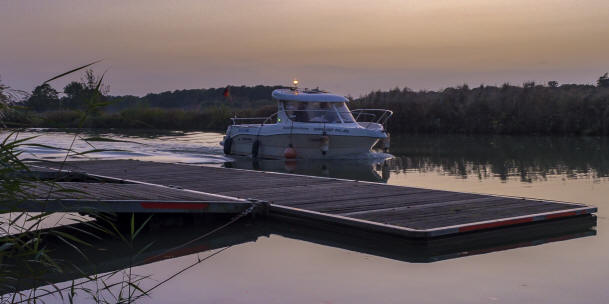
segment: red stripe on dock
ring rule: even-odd
[[[567,212],[555,214],[551,214],[546,216],[546,219],[551,219],[564,217],[569,216],[576,216],[577,214],[578,213],[574,211],[572,212]]]
[[[504,226],[513,225],[524,223],[528,223],[533,221],[533,217],[528,217],[530,218],[526,218],[510,220],[494,222],[481,224],[462,227],[459,228],[459,232],[465,232],[477,230],[486,229]]]
[[[189,209],[198,210],[207,209],[210,205],[206,203],[195,203],[161,202],[142,202],[141,205],[143,208],[150,209]]]

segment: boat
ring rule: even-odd
[[[379,109],[362,109],[348,110],[349,98],[317,89],[298,89],[296,81],[293,87],[273,90],[272,98],[277,101],[277,111],[267,117],[251,117],[245,118],[233,117],[222,142],[224,153],[228,155],[237,155],[255,158],[282,159],[302,158],[307,159],[330,159],[351,158],[370,153],[372,149],[380,140],[385,151],[389,146],[389,135],[386,129],[386,123],[393,113],[389,110]]]

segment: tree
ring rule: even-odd
[[[62,104],[68,109],[78,109],[83,107],[83,102],[85,99],[85,89],[83,85],[79,82],[73,81],[64,87],[64,91],[65,97],[62,98]]]
[[[104,96],[109,93],[109,86],[102,83],[103,76],[96,76],[92,69],[85,70],[85,75],[81,79],[82,83],[86,89],[92,92],[97,90],[100,94]]]
[[[609,88],[609,74],[607,73],[606,72],[603,76],[599,77],[598,81],[597,82],[597,86],[600,87],[605,88]]]
[[[70,109],[83,109],[92,107],[96,104],[106,101],[109,90],[108,86],[102,83],[103,77],[97,77],[92,69],[87,69],[81,78],[81,82],[73,81],[64,87],[64,92],[66,95],[62,100],[65,106]]]
[[[554,88],[558,87],[558,82],[556,81],[549,81],[548,84],[548,86]]]
[[[26,105],[31,109],[38,112],[57,109],[59,108],[59,103],[58,92],[48,84],[46,83],[36,87],[32,92],[31,96],[26,100]]]
[[[12,104],[21,100],[28,94],[24,91],[12,89],[11,87],[2,83],[1,78],[0,79],[0,104],[9,105],[7,104]]]
[[[534,88],[536,84],[534,81],[527,81],[523,83],[523,88]]]
[[[0,78],[0,125],[3,126],[2,121],[6,116],[10,109],[11,111],[13,105],[22,100],[27,96],[27,93],[23,91],[13,89],[7,85],[3,84]]]
[[[72,99],[80,97],[83,93],[85,89],[83,85],[79,82],[73,81],[64,87],[64,94],[65,92],[67,98],[71,98]]]
[[[2,83],[0,78],[0,104],[2,104],[7,103],[9,99],[7,95],[5,94],[5,90],[6,90],[9,88],[3,84]]]
[[[3,122],[7,112],[8,106],[9,98],[5,91],[8,90],[8,86],[6,86],[1,83],[1,78],[0,81],[0,126],[4,126]]]

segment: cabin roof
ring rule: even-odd
[[[272,92],[272,97],[279,100],[284,100],[306,102],[348,102],[349,100],[343,96],[339,95],[332,94],[327,92],[318,90],[314,90],[284,89],[277,89]]]

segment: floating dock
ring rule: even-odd
[[[18,201],[12,202],[0,202],[0,211],[57,212],[90,212],[137,213],[238,213],[248,209],[252,205],[252,201],[179,189],[158,185],[126,182],[114,179],[95,178],[84,174],[66,171],[58,172],[51,169],[39,168],[34,168],[31,181],[23,186],[24,192]]]
[[[86,207],[117,212],[213,212],[238,213],[256,204],[270,216],[302,219],[327,224],[352,227],[368,231],[385,233],[411,238],[430,238],[535,222],[539,222],[590,214],[598,211],[595,207],[572,203],[426,189],[340,179],[195,165],[147,162],[132,160],[70,161],[64,165],[62,174],[69,174],[99,181],[95,183],[62,181],[58,183],[78,190],[87,195],[83,201],[94,205]],[[62,211],[62,204],[69,202],[74,210],[83,196],[78,192],[69,193],[70,197],[55,196],[47,206],[47,211]],[[59,165],[38,163],[32,165],[32,170],[50,173],[58,170]],[[45,186],[41,185],[41,191],[32,193],[41,201]],[[54,201],[57,207],[50,207]]]

